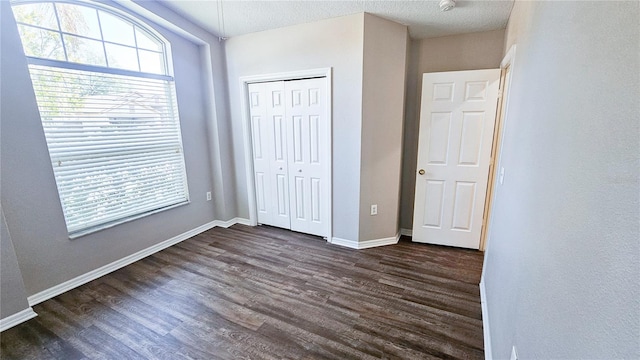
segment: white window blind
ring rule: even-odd
[[[188,202],[188,191],[173,78],[167,76],[145,77],[132,75],[93,71],[37,64],[32,58],[29,67],[68,230],[72,238],[103,228]]]

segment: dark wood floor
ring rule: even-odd
[[[396,245],[363,250],[352,250],[329,244],[320,238],[268,227],[250,227],[237,225],[227,229],[215,228],[34,307],[39,316],[2,333],[0,337],[2,359],[188,359],[362,359],[385,358],[420,359],[438,358],[483,359],[483,337],[478,284],[482,265],[482,253],[475,251],[412,243],[404,238]]]

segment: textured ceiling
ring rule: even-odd
[[[239,35],[357,13],[366,12],[409,26],[409,31],[412,38],[417,39],[500,29],[505,27],[513,4],[513,0],[502,1],[480,0],[457,1],[457,7],[447,12],[441,12],[438,5],[438,0],[417,0],[412,1],[396,0],[373,1],[369,0],[337,1],[327,0],[265,1],[213,0],[156,0],[164,5],[220,37],[231,37]]]

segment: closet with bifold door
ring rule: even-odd
[[[331,162],[326,153],[329,147],[326,78],[308,79],[255,83],[248,84],[248,95],[253,152],[253,162],[257,215],[258,223],[321,236],[327,236],[328,216],[328,183],[327,169]]]

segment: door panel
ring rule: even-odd
[[[270,137],[268,142],[270,149],[269,165],[270,169],[271,206],[270,211],[273,216],[269,225],[287,228],[290,228],[290,218],[288,182],[287,133],[285,115],[286,111],[284,97],[284,83],[282,82],[273,82],[264,84],[266,96],[270,100],[266,110]]]
[[[265,174],[262,172],[255,172],[256,186],[256,193],[257,207],[259,214],[264,214],[268,213],[267,197],[266,193],[269,186],[265,186]]]
[[[287,150],[284,93],[284,83],[279,81],[274,83],[263,83],[249,84],[250,109],[253,146],[254,170],[255,176],[258,223],[288,228],[290,227],[289,212],[289,198],[287,164]]]
[[[283,91],[282,87],[281,82],[277,82],[273,84],[267,84],[267,86],[271,93],[272,105],[271,104],[272,109],[275,108],[281,107],[284,105],[283,102]]]
[[[464,112],[462,116],[462,130],[458,161],[458,165],[465,166],[478,166],[479,164],[481,146],[483,137],[484,121],[484,112]]]
[[[452,101],[454,92],[455,83],[451,82],[445,83],[433,83],[433,87],[432,100],[435,101]]]
[[[251,124],[253,150],[254,170],[258,223],[272,223],[271,204],[271,188],[269,179],[270,173],[269,148],[269,140],[264,137],[270,133],[267,121],[266,104],[264,84],[251,84],[249,87],[249,105]]]
[[[285,128],[284,117],[279,115],[273,117],[274,123],[274,161],[281,161],[283,164],[286,163],[286,133]]]
[[[307,79],[305,80],[289,81],[285,82],[286,106],[286,117],[288,122],[289,136],[294,145],[290,147],[289,176],[290,182],[296,183],[290,190],[290,200],[291,208],[295,210],[295,215],[291,219],[291,230],[323,236],[326,232],[328,211],[327,206],[328,189],[324,173],[327,159],[322,158],[329,140],[326,136],[328,123],[325,105],[326,101],[325,79]]]
[[[428,163],[432,165],[446,165],[447,161],[450,136],[449,137],[451,118],[451,113],[435,113],[430,116],[432,117],[430,125],[431,127],[429,143],[428,159]]]
[[[445,182],[440,180],[423,180],[426,182],[425,187],[425,198],[423,202],[426,205],[424,209],[423,226],[426,226],[436,228],[441,228],[442,222],[443,205],[445,186]]]
[[[310,150],[310,157],[309,159],[310,163],[319,164],[320,162],[320,128],[319,130],[320,122],[320,117],[316,115],[311,115],[310,118],[309,130],[310,136],[309,142]]]
[[[287,217],[289,216],[288,190],[288,180],[286,175],[280,174],[276,174],[276,184],[277,189],[276,193],[277,197],[277,204],[276,213],[278,216]]]
[[[466,87],[465,96],[465,101],[486,101],[488,81],[470,81],[465,83]]]
[[[451,229],[469,231],[471,230],[474,210],[476,183],[472,182],[460,181],[456,183],[454,194],[453,218],[452,220]]]
[[[300,176],[294,176],[294,185],[293,194],[294,192],[293,198],[295,202],[295,215],[294,219],[300,221],[306,221],[305,210],[305,206],[304,202],[305,198],[305,181],[304,177]]]
[[[252,120],[253,142],[254,158],[260,160],[264,160],[263,145],[263,134],[262,129],[264,120],[264,116],[252,116]]]
[[[292,116],[293,138],[293,155],[292,159],[294,164],[304,164],[303,143],[303,116]]]
[[[420,124],[413,229],[413,241],[478,249],[479,245],[495,119],[499,76],[499,69],[424,74]]]
[[[321,179],[317,178],[311,178],[311,194],[310,198],[311,204],[311,221],[316,222],[321,222],[321,201],[320,197],[321,191],[321,183],[322,185]]]

